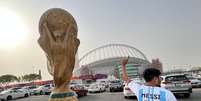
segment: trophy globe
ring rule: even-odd
[[[77,29],[77,24],[75,20],[71,14],[65,10],[60,8],[53,8],[48,10],[41,16],[39,23],[39,32],[41,36],[46,33],[44,30],[44,25],[45,23],[48,28],[50,33],[50,37],[54,40],[53,41],[59,42],[60,41],[62,42],[67,40],[64,40],[65,36],[69,36],[65,34],[73,33],[77,38],[78,27]],[[48,72],[53,76],[55,68],[55,66],[54,64],[60,61],[59,59],[55,59],[50,56],[52,54],[48,54],[48,49],[49,51],[50,46],[48,42],[49,41],[51,41],[51,40],[47,38],[48,41],[47,41],[43,43],[45,44],[44,47],[41,47],[45,52],[48,60],[47,63]],[[68,33],[65,32],[68,30]],[[59,53],[59,50],[58,51]]]

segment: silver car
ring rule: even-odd
[[[181,74],[171,74],[169,75],[161,76],[162,78],[161,87],[163,87],[169,90],[175,94],[184,94],[184,97],[188,97],[186,98],[190,97],[190,93],[192,93],[192,86],[190,81],[185,75]]]
[[[188,78],[191,82],[193,88],[200,87],[201,87],[201,80],[198,80],[197,78],[190,76]]]
[[[29,96],[28,93],[21,90],[7,89],[9,90],[2,91],[0,94],[0,100],[10,100],[22,97],[28,97]]]

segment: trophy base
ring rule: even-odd
[[[76,96],[75,92],[70,92],[60,93],[56,93],[52,92],[50,96],[49,101],[78,101]]]

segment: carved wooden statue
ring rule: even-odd
[[[69,85],[74,67],[75,63],[75,56],[77,52],[80,42],[78,38],[77,37],[77,31],[78,33],[77,25],[72,15],[66,11],[62,9],[58,8],[53,8],[48,10],[42,15],[40,19],[39,26],[40,37],[38,40],[38,42],[41,47],[45,53],[48,61],[48,69],[49,73],[53,76],[55,85],[55,87],[50,96],[49,101],[77,101],[74,92],[70,90]]]

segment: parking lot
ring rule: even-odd
[[[92,93],[91,95],[91,93],[84,97],[79,98],[79,101],[138,101],[135,98],[125,99],[122,92],[116,92],[112,93],[108,92],[103,92],[105,93]],[[195,88],[197,89],[193,89],[193,93],[192,93],[190,98],[182,98],[181,96],[177,96],[178,101],[200,101],[201,97],[200,94],[201,96],[201,88]],[[31,96],[27,98],[22,98],[14,100],[16,101],[47,101],[49,96],[47,95],[43,95],[41,96]]]

